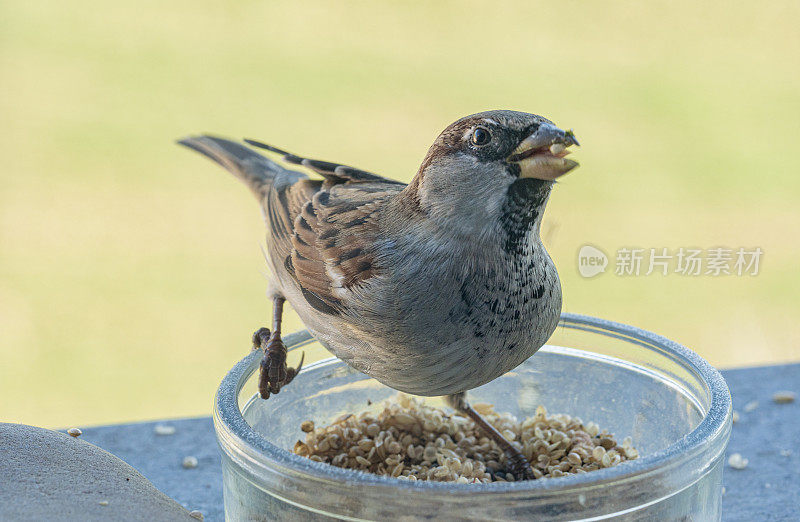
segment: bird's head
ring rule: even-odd
[[[491,233],[496,222],[513,218],[522,225],[530,227],[538,223],[554,180],[577,167],[578,163],[565,157],[572,145],[579,145],[573,133],[556,127],[551,121],[537,115],[513,111],[500,110],[484,112],[465,117],[448,126],[438,137],[430,149],[409,189],[414,192],[421,208],[433,219],[455,228],[466,234]],[[517,219],[508,213],[519,215]]]

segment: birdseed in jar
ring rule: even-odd
[[[378,411],[371,410],[341,416],[328,426],[316,427],[312,421],[304,421],[300,428],[305,434],[305,440],[298,440],[293,449],[294,454],[342,468],[353,469],[410,481],[422,480],[465,483],[482,483],[512,481],[516,478],[506,470],[506,454],[468,417],[436,408],[408,395],[401,394],[381,404]],[[534,416],[519,421],[509,413],[497,413],[491,404],[480,403],[471,405],[479,413],[525,455],[531,465],[535,479],[588,472],[616,465],[639,456],[629,436],[620,442],[596,424],[563,414],[549,414],[543,406],[538,407]]]

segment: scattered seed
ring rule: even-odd
[[[516,478],[506,471],[507,460],[504,452],[466,417],[429,406],[420,400],[401,394],[393,400],[386,401],[377,410],[339,416],[331,425],[315,429],[313,421],[304,421],[299,428],[306,433],[306,442],[298,441],[292,450],[298,455],[339,467],[360,470],[410,481],[422,480],[467,483],[511,482]],[[588,472],[637,458],[638,454],[629,436],[618,444],[613,436],[593,423],[584,424],[580,419],[561,414],[549,414],[543,406],[537,407],[535,415],[520,422],[508,413],[498,414],[491,404],[479,403],[473,405],[498,431],[520,448],[533,464],[532,472],[536,479]]]
[[[796,398],[796,394],[791,391],[780,391],[773,394],[772,399],[775,403],[782,404],[790,403],[794,402]]]
[[[109,501],[105,500],[101,501],[100,501],[97,503],[101,506],[107,506],[109,505]]]
[[[204,520],[204,516],[202,512],[198,510],[194,510],[189,513],[191,517],[202,521]]]
[[[760,402],[756,401],[751,401],[746,404],[743,409],[745,413],[749,413],[753,411],[758,408]]]
[[[780,451],[781,456],[785,457],[789,457],[792,455],[792,451],[789,449],[784,449]]]
[[[602,456],[601,461],[603,467],[610,467],[612,464],[612,456],[608,453],[607,453]]]
[[[738,412],[734,410],[732,413],[732,421],[733,423],[737,423],[739,420],[739,414]]]
[[[67,430],[68,434],[73,437],[78,437],[82,435],[82,431],[78,428],[71,428]]]
[[[172,435],[176,433],[176,429],[173,425],[159,424],[154,425],[154,432],[156,435],[165,436]]]
[[[338,417],[334,420],[333,424],[339,424],[344,422],[349,419],[352,415],[351,413],[347,414],[343,414]]]
[[[593,459],[596,461],[601,461],[603,457],[604,457],[606,452],[604,447],[600,446],[596,446],[593,450],[592,453]]]
[[[611,450],[612,448],[616,446],[616,444],[614,440],[610,438],[605,437],[600,439],[600,445],[607,450]]]
[[[397,422],[403,425],[411,425],[416,424],[417,420],[410,415],[403,413],[399,413],[394,417]]]
[[[494,412],[494,408],[492,404],[486,403],[476,403],[472,405],[473,409],[477,411],[480,415],[486,415]]]
[[[371,466],[371,462],[367,459],[363,457],[359,456],[354,457],[358,463],[359,464],[366,467],[370,467]]]
[[[196,468],[198,465],[198,460],[196,457],[192,456],[187,456],[183,458],[182,464],[183,468],[190,469]]]
[[[738,453],[734,453],[729,456],[728,461],[729,466],[734,469],[740,470],[746,468],[749,462],[749,460]]]

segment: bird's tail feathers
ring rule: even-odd
[[[264,197],[273,183],[275,176],[286,171],[281,166],[244,145],[226,139],[207,135],[185,137],[177,143],[203,154],[217,163],[233,174],[248,186],[260,200]]]

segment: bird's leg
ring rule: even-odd
[[[466,415],[492,439],[495,441],[505,454],[508,462],[507,467],[507,472],[511,472],[514,476],[516,480],[529,480],[535,478],[530,464],[522,452],[512,444],[495,428],[487,421],[474,409],[469,404],[466,399],[466,392],[461,392],[456,394],[446,396],[445,401],[456,410]]]
[[[287,368],[286,362],[287,350],[281,338],[281,327],[283,307],[285,300],[282,296],[276,296],[273,300],[273,327],[271,332],[266,328],[261,328],[253,334],[253,349],[260,348],[265,352],[260,366],[259,387],[259,392],[262,399],[268,399],[271,393],[278,394],[282,386],[289,384],[300,371],[302,367],[304,355],[297,368]]]

